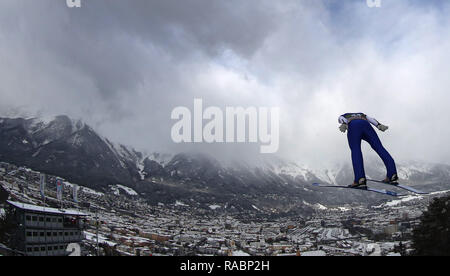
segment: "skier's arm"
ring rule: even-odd
[[[343,116],[341,115],[338,120],[339,123],[342,124],[348,124],[348,120]]]
[[[375,119],[366,115],[367,120],[373,125],[377,127],[378,127],[379,124],[380,126],[380,123]]]
[[[340,116],[338,120],[339,123],[341,124],[339,128],[341,132],[345,133],[348,128],[348,121],[344,116]]]
[[[384,132],[385,131],[388,129],[388,126],[384,125],[380,123],[375,119],[366,115],[367,120],[372,124],[378,128],[379,130]]]

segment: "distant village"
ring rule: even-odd
[[[189,202],[178,201],[171,204],[148,205],[133,189],[120,185],[112,185],[109,192],[100,192],[74,184],[52,175],[46,175],[44,193],[41,188],[42,173],[7,163],[0,163],[0,186],[9,193],[9,199],[0,204],[0,215],[5,215],[8,208],[20,209],[26,216],[27,212],[44,216],[50,222],[56,227],[58,214],[65,218],[57,229],[73,229],[80,230],[79,236],[69,238],[78,231],[53,230],[54,237],[50,234],[52,227],[46,230],[47,239],[33,239],[33,230],[29,238],[25,237],[24,249],[20,250],[0,240],[0,255],[69,255],[72,251],[64,247],[75,242],[80,246],[79,255],[176,256],[311,256],[341,255],[370,256],[398,256],[407,254],[411,247],[412,230],[419,222],[419,217],[426,208],[432,198],[447,195],[448,191],[433,193],[429,195],[412,195],[395,199],[377,206],[329,206],[315,205],[315,213],[308,217],[280,217],[275,219],[270,216],[254,216],[250,213],[237,216],[229,214],[212,205],[209,210],[189,206]],[[75,218],[71,225],[65,220],[69,217]],[[63,183],[58,196],[57,184]],[[58,239],[58,232],[62,237]]]

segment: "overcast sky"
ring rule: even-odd
[[[345,135],[338,131],[337,117],[344,112],[364,112],[390,127],[386,133],[379,133],[385,146],[397,160],[418,160],[449,163],[450,113],[450,1],[382,0],[380,8],[369,8],[364,0],[244,0],[82,0],[82,8],[67,8],[65,0],[1,0],[0,8],[0,114],[9,114],[18,110],[23,113],[49,115],[63,114],[82,119],[113,141],[133,146],[139,150],[173,152],[192,149],[191,145],[173,143],[169,132],[174,122],[170,118],[171,112],[177,105],[192,108],[194,98],[202,98],[204,106],[280,107],[280,147],[278,155],[314,166],[349,160],[350,156]],[[249,144],[242,145],[202,144],[195,148],[217,155],[232,157],[259,154],[259,145]],[[363,151],[372,156],[367,145]]]

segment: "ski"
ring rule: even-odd
[[[400,184],[399,183],[395,184],[386,183],[382,181],[370,179],[367,179],[367,181],[376,182],[374,183],[379,183],[396,187],[412,192],[418,194],[428,194],[427,192],[423,192],[412,187]]]
[[[400,194],[399,194],[395,192],[383,189],[376,189],[368,187],[367,188],[367,189],[356,188],[352,188],[347,186],[331,185],[325,185],[318,183],[313,183],[312,185],[317,187],[332,188],[338,188],[349,189],[365,191],[373,192],[386,195],[397,197],[398,196],[404,196]]]

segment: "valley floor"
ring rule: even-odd
[[[407,253],[410,247],[412,230],[433,197],[443,196],[449,192],[443,192],[420,196],[413,196],[372,207],[338,206],[331,207],[320,206],[311,217],[289,217],[270,219],[242,215],[238,217],[214,210],[203,210],[191,207],[186,204],[160,204],[152,206],[132,194],[122,195],[114,192],[103,193],[80,186],[77,204],[71,198],[70,186],[65,186],[63,208],[76,209],[88,214],[87,226],[84,232],[82,251],[84,255],[97,255],[97,246],[100,255],[262,255],[266,256],[273,255],[398,255]],[[0,180],[2,187],[8,191],[13,200],[38,205],[44,205],[39,192],[39,184],[32,175],[37,173],[26,169],[22,173],[14,176],[2,174]],[[62,204],[56,200],[56,194],[49,185],[45,205],[54,207]]]

